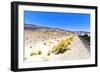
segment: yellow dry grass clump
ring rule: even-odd
[[[30,56],[37,55],[38,55],[42,54],[42,51],[40,50],[33,50],[30,54]]]
[[[74,37],[75,36],[70,36],[72,37],[67,38],[64,40],[59,41],[59,43],[55,46],[53,46],[52,51],[52,53],[56,52],[60,52],[66,49],[66,50],[70,48],[68,47],[72,44]]]

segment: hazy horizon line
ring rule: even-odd
[[[38,26],[50,28],[62,29],[63,30],[76,32],[89,32],[90,34],[90,31],[80,30],[75,30],[67,29],[58,27],[54,27],[50,26],[52,27],[48,26],[39,25],[28,23],[23,23],[26,25],[30,25],[34,26],[32,25]]]

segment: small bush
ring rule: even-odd
[[[38,55],[41,55],[42,53],[42,51],[40,50],[38,50]]]
[[[32,51],[30,54],[30,56],[37,55],[37,51]]]
[[[42,51],[40,50],[35,50],[31,52],[30,55],[30,56],[37,55],[41,55],[42,53]]]
[[[45,45],[46,45],[45,41],[44,44]]]
[[[32,48],[32,46],[29,47]]]
[[[24,60],[28,59],[26,58],[25,56]]]

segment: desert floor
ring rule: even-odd
[[[90,46],[89,48],[90,45],[84,45],[88,43],[83,42],[85,41],[81,39],[80,39],[78,35],[75,35],[74,41],[73,42],[70,47],[70,50],[68,50],[62,54],[53,54],[53,53],[49,56],[47,56],[48,49],[49,51],[52,47],[53,46],[57,44],[57,41],[51,39],[51,41],[54,43],[43,45],[43,41],[39,41],[38,44],[35,44],[34,42],[33,46],[32,44],[33,48],[29,49],[29,46],[25,46],[25,55],[26,57],[25,62],[39,62],[48,61],[52,61],[67,60],[76,60],[85,59],[89,59],[90,57],[90,53],[88,49],[90,49]],[[38,48],[38,50],[42,50],[43,52],[44,53],[40,55],[36,55],[30,56],[29,54],[35,47],[36,51]],[[61,37],[63,38],[59,38],[56,40],[61,40],[65,38],[66,37]],[[50,42],[48,40],[45,42]]]

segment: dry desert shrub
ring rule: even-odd
[[[52,51],[52,53],[58,53],[56,54],[61,53],[62,53],[67,50],[69,50],[69,47],[73,41],[74,37],[73,36],[64,40],[59,41],[59,43],[55,46],[53,46]]]
[[[42,53],[42,51],[40,50],[33,50],[30,54],[30,56],[37,55],[41,55]]]

